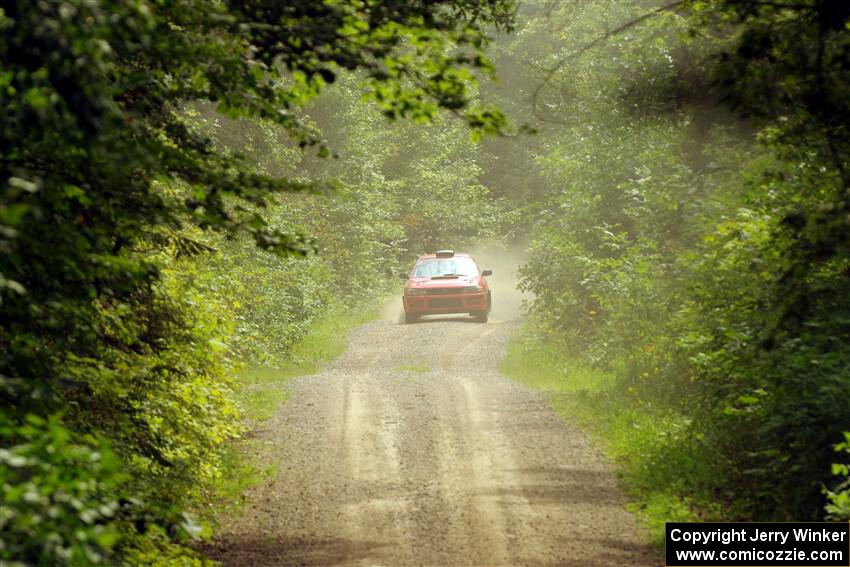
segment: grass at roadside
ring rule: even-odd
[[[591,368],[565,358],[559,351],[538,341],[525,329],[517,334],[508,345],[506,356],[500,367],[502,373],[543,393],[554,410],[587,432],[609,457],[618,464],[622,485],[632,502],[630,506],[648,529],[653,543],[662,547],[664,539],[664,523],[670,521],[694,521],[716,515],[718,504],[712,502],[708,489],[715,469],[711,454],[698,437],[692,436],[688,417],[639,399],[633,390],[618,380],[615,372]]]
[[[262,422],[272,417],[277,409],[289,396],[285,384],[294,377],[318,373],[324,365],[343,354],[346,348],[350,331],[360,325],[376,318],[379,313],[379,307],[376,303],[353,308],[336,308],[315,321],[307,335],[295,345],[287,357],[273,367],[253,364],[246,364],[238,376],[237,400],[246,418],[254,422]]]
[[[359,325],[375,319],[379,313],[379,304],[374,303],[351,308],[335,308],[314,322],[307,335],[295,345],[287,357],[279,362],[275,367],[247,364],[236,377],[237,401],[248,423],[256,424],[270,419],[289,396],[286,383],[294,377],[317,373],[328,363],[345,352],[350,332]],[[276,473],[273,468],[263,465],[262,446],[248,438],[227,447],[223,455],[222,477],[216,482],[210,499],[212,507],[219,509],[211,515],[217,516],[223,510],[230,515],[238,509],[244,491]]]

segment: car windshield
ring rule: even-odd
[[[465,257],[454,257],[452,258],[438,258],[422,260],[416,266],[413,273],[414,278],[442,276],[450,275],[467,276],[473,276],[478,275],[478,270],[476,264],[471,258]]]

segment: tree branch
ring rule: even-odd
[[[676,0],[652,10],[611,30],[607,31],[579,49],[563,57],[550,68],[544,70],[544,79],[535,89],[532,95],[532,114],[538,119],[545,122],[564,125],[565,122],[544,117],[538,113],[539,99],[540,94],[557,72],[561,70],[568,63],[580,57],[588,51],[615,36],[661,13],[672,10],[684,4],[688,0]]]

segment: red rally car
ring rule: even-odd
[[[485,276],[493,275],[491,270],[481,270],[469,254],[457,253],[451,250],[442,250],[435,253],[424,254],[418,258],[411,273],[400,275],[406,280],[403,299],[406,323],[411,323],[423,315],[434,314],[467,313],[474,316],[478,322],[486,323],[491,307],[491,295]]]

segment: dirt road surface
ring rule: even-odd
[[[220,535],[207,551],[228,566],[319,565],[483,565],[642,566],[660,564],[642,538],[618,488],[610,466],[589,445],[585,437],[554,414],[538,394],[499,375],[496,368],[516,323],[496,320],[483,325],[463,317],[427,320],[409,326],[386,320],[366,324],[353,334],[348,352],[320,375],[302,377],[289,384],[293,397],[257,435],[280,474],[252,490],[242,515],[226,522]]]

